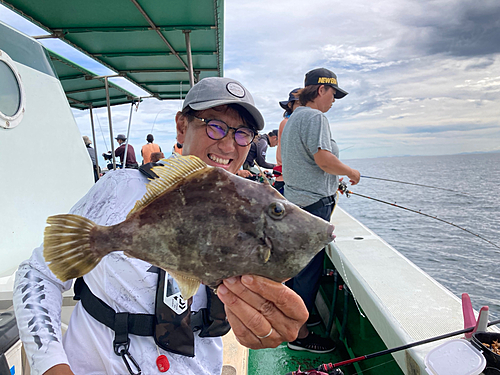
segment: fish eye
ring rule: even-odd
[[[279,202],[274,202],[269,205],[268,211],[270,216],[275,219],[282,219],[285,214],[285,208],[283,204]]]

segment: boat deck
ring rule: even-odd
[[[462,305],[460,299],[432,278],[362,224],[338,207],[331,219],[336,228],[337,240],[327,248],[327,254],[355,297],[359,305],[386,345],[391,348],[455,331],[463,329]],[[442,343],[442,340],[395,353],[394,357],[405,374],[425,374],[424,358],[430,349]]]

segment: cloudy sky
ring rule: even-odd
[[[348,96],[336,102],[328,113],[333,135],[341,150],[341,159],[366,158],[402,155],[434,155],[470,152],[500,151],[500,2],[496,0],[424,0],[356,1],[316,0],[303,1],[259,0],[225,0],[225,26],[224,75],[241,81],[253,95],[266,120],[265,132],[277,128],[283,116],[278,101],[287,99],[289,91],[303,84],[304,74],[313,68],[326,67],[338,75],[340,87],[349,92]],[[179,101],[162,101],[150,99],[144,101],[133,114],[130,141],[138,153],[147,133],[152,131],[163,150],[169,153],[175,139],[173,117],[181,105]],[[44,41],[48,47],[98,74],[104,74],[108,71],[56,41]],[[0,19],[31,35],[44,33],[2,7],[0,11]],[[112,108],[114,134],[126,133],[130,106],[120,106]],[[98,150],[109,149],[106,109],[99,109],[97,126]],[[75,110],[74,115],[82,134],[90,135],[90,122],[88,112]],[[140,96],[142,91],[125,82],[114,81]],[[275,156],[272,150],[269,157],[272,161]]]

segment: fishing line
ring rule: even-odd
[[[469,194],[458,191],[450,189],[443,188],[427,185],[420,184],[407,182],[382,178],[381,178],[362,175],[359,177],[366,178],[380,180],[385,181],[398,183],[411,185],[424,187],[436,189],[441,190],[448,191],[456,193],[463,195],[471,195]]]
[[[360,372],[355,372],[357,373],[351,374],[354,375],[363,374],[365,372],[370,371],[378,367],[384,366],[390,363],[395,362],[395,359],[393,359],[388,361],[387,361],[383,363],[370,367],[369,367],[365,369]]]
[[[352,146],[347,147],[340,150],[338,151],[341,152],[345,150],[349,149],[355,146],[356,145],[352,145]]]
[[[464,231],[481,239],[485,241],[499,249],[500,249],[500,246],[485,238],[480,235],[473,232],[460,226],[445,220],[441,219],[436,216],[434,216],[412,209],[401,206],[396,204],[397,203],[392,203],[357,193],[355,193],[347,189],[346,183],[342,181],[339,185],[339,190],[344,193],[345,193],[348,198],[350,194],[362,197],[382,203],[413,212],[424,216],[429,217],[442,222],[453,226]]]
[[[345,282],[352,296],[359,313],[361,317],[366,319],[366,317],[363,313],[356,298],[347,278],[347,274],[345,270],[344,263],[341,256],[340,251],[338,248],[337,251],[339,258],[340,259],[343,273],[342,278]]]
[[[105,147],[105,148],[109,150],[109,147],[108,149],[107,145],[102,129],[101,124],[100,122],[98,113],[96,111],[95,116],[97,118],[97,122],[98,122],[101,133]]]
[[[152,126],[150,134],[151,133],[152,135],[154,127],[158,116],[161,112],[170,109],[168,108],[163,108],[165,109],[161,109],[157,114],[154,121]]]

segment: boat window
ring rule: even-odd
[[[14,73],[6,63],[0,60],[0,82],[2,82],[2,85],[0,85],[0,110],[4,115],[9,116],[13,116],[17,113],[21,103],[21,97],[18,82]]]
[[[0,126],[6,129],[10,129],[16,127],[21,121],[24,115],[25,97],[21,78],[15,64],[8,54],[1,50],[0,51]]]

